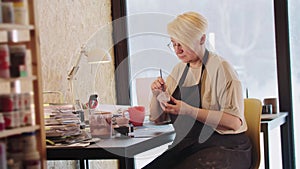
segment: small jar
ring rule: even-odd
[[[36,136],[35,132],[29,132],[25,133],[22,133],[23,144],[24,148],[23,152],[27,153],[26,152],[36,151],[36,147],[37,145],[36,140]]]
[[[5,23],[14,23],[14,18],[13,3],[11,2],[1,2],[2,10],[2,22]]]
[[[38,151],[30,151],[32,152],[28,152],[24,153],[24,157],[25,157],[23,162],[24,166],[24,169],[39,169],[41,168],[40,155]]]
[[[23,45],[13,45],[9,46],[10,56],[10,76],[13,77],[25,77],[27,76],[26,61],[26,46],[22,44]]]
[[[20,135],[15,135],[7,138],[7,152],[11,154],[22,153],[23,153],[24,148],[23,141],[21,141],[23,137],[22,137],[21,133]]]
[[[0,168],[3,169],[1,168],[6,168],[7,166],[7,162],[6,151],[6,147],[5,143],[0,142]]]
[[[3,131],[5,128],[5,123],[4,118],[2,113],[0,113],[0,131]]]
[[[9,161],[8,163],[7,161],[8,169],[21,169],[23,165],[23,162],[24,156],[23,152],[14,152],[12,153],[7,153],[7,158]]]
[[[14,99],[13,94],[1,94],[0,97],[0,112],[6,112],[13,111],[14,109]]]
[[[33,125],[33,116],[31,110],[21,110],[20,113],[20,122],[21,126],[29,126]]]
[[[10,69],[9,71],[10,62],[9,49],[7,44],[3,44],[5,45],[0,45],[0,78],[9,78],[10,76]]]
[[[32,100],[31,102],[31,97],[30,93],[24,93],[22,94],[21,95],[21,103],[24,109],[27,110],[31,109],[31,104]]]
[[[90,116],[90,132],[92,137],[101,138],[105,139],[106,138],[111,138],[112,136],[112,122],[111,124],[112,117],[112,113],[110,112],[103,112],[99,111],[101,112],[96,112],[91,115]]]
[[[3,118],[4,116],[5,125],[5,129],[10,129],[20,127],[20,112],[18,111],[13,111],[9,112],[2,112]]]

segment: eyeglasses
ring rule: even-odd
[[[172,51],[175,52],[175,47],[179,48],[180,47],[181,48],[183,46],[179,43],[173,43],[172,41],[167,44],[168,48]]]

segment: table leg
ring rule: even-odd
[[[135,169],[134,158],[124,157],[120,157],[119,160],[119,169]]]
[[[87,169],[89,169],[89,163],[88,159],[85,160],[86,168]]]
[[[80,164],[80,169],[85,169],[84,159],[81,159],[79,160]]]
[[[264,159],[265,169],[269,169],[270,168],[269,159],[269,133],[268,129],[265,129],[263,133],[264,139],[263,138],[264,142]]]

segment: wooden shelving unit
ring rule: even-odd
[[[0,26],[0,30],[4,31],[19,30],[34,30],[34,26],[32,25],[24,25],[16,24],[2,23]]]
[[[31,62],[32,76],[31,74],[26,77],[14,78],[10,78],[6,79],[0,78],[0,83],[6,83],[11,84],[17,81],[21,83],[25,81],[27,83],[31,83],[31,93],[33,93],[33,98],[32,102],[34,109],[34,115],[35,123],[31,126],[24,126],[16,128],[10,129],[6,129],[0,132],[0,139],[4,139],[14,135],[21,134],[27,132],[31,132],[35,131],[36,135],[37,145],[37,150],[39,151],[41,159],[41,168],[46,168],[46,146],[44,124],[44,118],[43,107],[42,92],[41,63],[40,59],[39,42],[39,31],[37,25],[37,6],[38,0],[28,0],[29,20],[29,25],[8,24],[0,23],[0,44],[26,44],[26,49],[30,51],[31,58]],[[19,36],[16,41],[11,37],[14,32],[14,36]],[[7,92],[8,91],[0,91],[0,93]]]
[[[40,126],[36,125],[32,126],[30,126],[20,127],[18,128],[5,130],[0,133],[0,138],[8,137],[11,136],[21,134],[26,132],[30,132],[39,130],[40,128]]]
[[[37,79],[37,77],[35,76],[29,76],[27,77],[10,78],[8,79],[0,78],[0,82],[4,83],[5,82],[14,82],[19,80],[20,81],[32,81]]]

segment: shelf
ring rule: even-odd
[[[22,81],[32,81],[37,79],[36,76],[27,76],[29,77],[24,77],[10,78],[5,79],[7,78],[0,78],[0,82],[14,82],[19,80]]]
[[[0,43],[3,43],[8,42],[8,35],[7,31],[0,30]]]
[[[43,100],[42,95],[42,82],[41,71],[40,44],[38,34],[37,6],[38,2],[37,0],[25,0],[28,8],[28,19],[30,24],[26,25],[16,24],[0,23],[0,44],[9,45],[26,45],[26,55],[30,56],[26,63],[26,69],[28,66],[28,77],[4,78],[0,78],[0,93],[7,93],[11,94],[18,93],[20,88],[20,93],[30,93],[31,97],[34,115],[34,120],[33,124],[37,124],[38,125],[19,127],[20,128],[7,129],[0,132],[0,139],[4,139],[11,136],[28,132],[36,132],[36,148],[39,153],[40,157],[40,163],[41,169],[47,169],[46,160],[46,145],[45,138],[46,138],[44,126]],[[24,80],[25,84],[21,84]],[[13,3],[18,1],[12,1]]]
[[[11,136],[24,133],[27,132],[32,132],[40,129],[40,126],[36,125],[37,126],[29,126],[21,127],[13,129],[5,129],[5,130],[0,132],[0,138],[8,137]]]
[[[10,31],[2,30],[0,28],[0,43],[8,43],[12,44],[16,43],[29,42],[30,40],[30,30],[26,29],[15,29]]]
[[[10,31],[15,30],[33,30],[34,28],[34,26],[32,25],[25,25],[15,24],[1,23],[0,26],[0,30]]]

